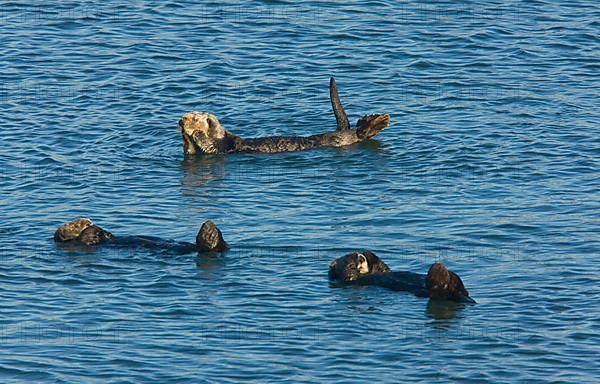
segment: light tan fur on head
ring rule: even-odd
[[[63,242],[73,240],[77,238],[86,228],[92,226],[93,224],[91,220],[86,218],[80,218],[64,224],[59,227],[56,231],[54,235],[54,240],[58,242]]]
[[[179,122],[179,126],[183,137],[184,152],[187,154],[194,154],[198,152],[203,153],[212,154],[220,152],[224,146],[224,142],[226,138],[227,132],[220,124],[216,116],[206,112],[199,112],[193,111],[183,115]]]

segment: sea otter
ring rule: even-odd
[[[203,223],[197,235],[195,244],[186,242],[176,242],[150,236],[123,236],[115,237],[111,233],[96,225],[89,219],[82,218],[63,224],[55,231],[54,238],[56,242],[66,242],[84,245],[96,245],[106,243],[120,246],[171,249],[180,253],[184,253],[196,251],[200,253],[215,252],[223,252],[230,247],[224,240],[221,232],[212,221],[208,220]]]
[[[243,152],[258,152],[269,153],[304,150],[319,147],[340,147],[350,145],[373,137],[389,125],[390,114],[375,114],[365,115],[358,120],[355,128],[351,129],[347,116],[340,101],[334,78],[330,78],[330,99],[336,117],[337,127],[336,131],[304,137],[296,136],[278,136],[244,139],[230,132],[221,126],[216,116],[206,112],[188,112],[178,121],[183,140],[184,153],[189,155],[198,153],[203,154],[209,154]]]
[[[449,300],[459,302],[477,303],[470,296],[458,274],[448,270],[442,263],[434,263],[429,269],[427,275],[410,272],[392,272],[389,268],[380,258],[370,251],[350,253],[331,262],[328,275],[331,280],[351,285],[372,285],[384,287],[396,291],[408,291],[419,297],[428,297],[434,300]]]

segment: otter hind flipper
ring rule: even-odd
[[[220,230],[211,220],[206,220],[202,225],[197,235],[196,239],[196,243],[198,251],[203,253],[214,252],[224,252],[230,248],[226,241],[224,239],[222,234]]]
[[[350,128],[349,120],[346,113],[341,103],[337,89],[335,80],[332,76],[330,79],[330,99],[332,106],[336,119],[337,127],[336,131],[349,130]]]

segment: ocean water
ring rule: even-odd
[[[0,382],[137,382],[226,383],[243,382],[529,382],[599,382],[600,326],[600,128],[600,7],[596,1],[427,1],[299,2],[267,1],[0,2],[0,364]],[[184,159],[177,121],[185,111],[212,111],[226,128],[244,137],[319,133],[336,128],[328,97],[328,77],[336,76],[340,95],[352,122],[365,113],[390,112],[392,125],[373,140],[347,148],[276,154],[241,154]],[[328,262],[352,250],[372,249],[394,269],[425,273],[430,264],[439,260],[461,275],[477,305],[438,303],[378,288],[334,288],[327,281]],[[89,217],[116,235],[149,235],[192,242],[201,222],[211,218],[221,229],[233,249],[219,258],[172,254],[163,250],[58,247],[51,239],[56,226],[78,217]]]

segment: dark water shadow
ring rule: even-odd
[[[253,184],[293,178],[311,178],[342,174],[354,165],[363,164],[365,160],[361,156],[367,156],[369,162],[384,160],[389,152],[385,144],[377,140],[367,140],[350,146],[336,148],[328,147],[316,148],[304,151],[272,153],[241,153],[210,155],[186,155],[180,163],[182,194],[197,198],[199,188],[205,187],[212,182],[223,182],[227,179]]]
[[[460,313],[467,305],[466,304],[447,300],[428,300],[425,313],[428,318],[435,320],[432,324],[435,328],[439,327],[444,328],[444,324],[452,324]]]
[[[144,236],[125,236],[118,238],[119,242],[94,245],[89,245],[79,244],[75,242],[71,243],[54,243],[59,254],[70,260],[84,264],[104,262],[126,261],[152,260],[165,263],[173,259],[182,260],[189,259],[190,263],[197,257],[201,256],[207,260],[210,258],[215,259],[223,258],[218,253],[204,254],[199,254],[195,244],[191,243],[168,240],[156,237]]]
[[[217,252],[205,253],[197,253],[195,258],[195,262],[196,266],[199,270],[210,271],[218,270],[224,266],[226,262],[226,256],[228,252],[227,251],[221,253]]]
[[[55,243],[55,245],[60,251],[64,251],[67,255],[80,254],[97,254],[99,249],[103,246],[97,245],[87,245],[76,243]]]
[[[386,145],[382,142],[378,140],[374,139],[370,139],[361,142],[357,144],[356,145],[357,148],[368,150],[370,152],[375,153],[379,153],[383,154],[388,152],[388,149]]]
[[[88,265],[102,264],[103,257],[99,253],[101,246],[88,245],[69,243],[54,243],[57,251],[57,259],[61,259],[69,264]]]

